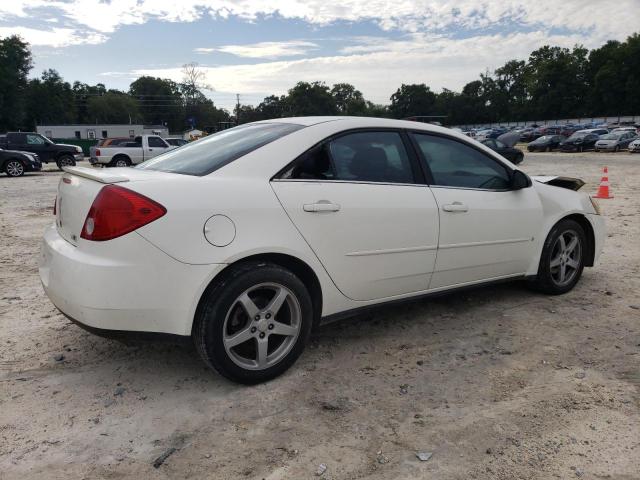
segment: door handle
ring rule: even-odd
[[[332,203],[328,201],[319,201],[312,204],[304,204],[302,209],[306,212],[336,212],[340,210],[340,205]]]
[[[468,210],[468,206],[463,204],[460,202],[453,202],[455,203],[444,205],[442,206],[443,211],[450,212],[467,212]]]

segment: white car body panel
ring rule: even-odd
[[[107,330],[132,330],[189,335],[198,302],[208,284],[230,264],[253,255],[274,254],[291,256],[307,265],[316,274],[322,293],[322,317],[366,306],[495,279],[536,274],[543,242],[552,226],[567,215],[580,214],[589,220],[596,235],[596,261],[604,238],[604,220],[595,213],[587,195],[534,181],[531,188],[505,192],[381,183],[277,180],[273,177],[304,151],[333,134],[356,128],[400,128],[439,133],[471,145],[512,169],[517,168],[485,146],[462,134],[442,127],[408,121],[368,118],[314,117],[272,120],[307,125],[234,161],[204,177],[128,168],[93,171],[68,168],[60,183],[57,225],[47,230],[44,238],[40,274],[47,294],[61,311],[83,324]],[[92,242],[79,237],[90,204],[100,188],[113,183],[144,195],[162,204],[168,211],[163,217],[121,237],[104,242]],[[229,244],[214,246],[205,235],[217,235],[204,229],[214,215],[228,217],[235,232]],[[339,212],[304,212],[304,206],[324,200],[341,206]],[[445,212],[442,207],[458,201],[468,206],[468,212]]]

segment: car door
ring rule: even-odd
[[[371,300],[426,290],[435,264],[438,235],[438,209],[433,195],[426,185],[413,151],[408,147],[406,135],[398,131],[384,130],[380,131],[354,131],[328,139],[296,159],[285,172],[272,181],[272,187],[290,218],[323,265],[337,287],[346,296],[355,300]]]
[[[52,144],[45,140],[41,135],[28,133],[25,136],[26,150],[37,154],[42,161],[48,161],[53,157],[51,148]]]
[[[162,138],[155,136],[150,136],[147,138],[148,142],[148,148],[145,154],[145,160],[152,158],[165,152],[170,147]]]
[[[509,167],[487,153],[465,142],[448,136],[414,133],[412,137],[429,176],[429,181],[440,212],[440,230],[437,259],[430,287],[435,289],[524,274],[535,255],[534,244],[542,223],[542,207],[536,191],[531,187],[518,190],[510,190],[511,172]]]

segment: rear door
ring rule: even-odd
[[[292,221],[320,260],[336,285],[346,297],[356,300],[370,300],[426,290],[435,264],[438,233],[438,211],[432,192],[423,182],[415,157],[407,144],[407,137],[397,131],[369,131],[350,132],[330,139],[300,156],[285,172],[272,182],[273,189]]]
[[[510,174],[507,166],[484,152],[454,138],[428,134],[414,133],[413,138],[431,177],[432,190],[440,210],[440,230],[438,254],[430,288],[441,288],[524,274],[534,256],[534,240],[540,229],[542,221],[542,205],[533,187],[510,191]]]

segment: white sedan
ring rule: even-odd
[[[102,170],[78,167],[66,168],[59,184],[54,225],[45,231],[40,272],[45,291],[56,307],[74,322],[100,335],[119,337],[140,333],[192,340],[204,361],[229,379],[245,383],[263,382],[286,371],[302,352],[315,325],[368,307],[506,279],[528,279],[532,285],[549,294],[564,294],[576,285],[585,266],[593,266],[598,260],[606,231],[595,200],[574,190],[583,184],[573,179],[548,177],[533,180],[498,154],[461,133],[428,124],[373,118],[333,117],[283,118],[246,124],[210,136],[154,158],[137,167]]]

